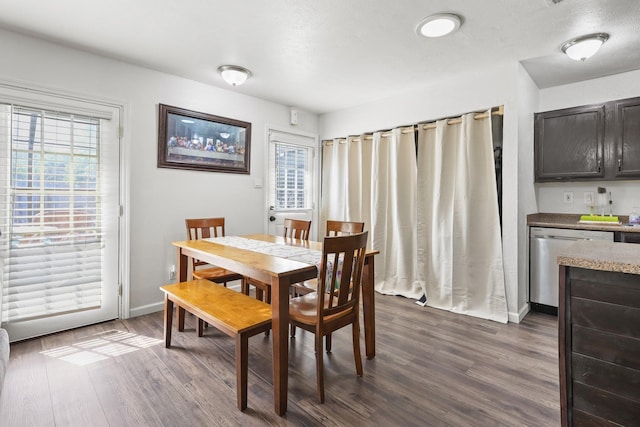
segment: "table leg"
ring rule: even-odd
[[[288,278],[273,278],[271,286],[272,299],[271,301],[272,309],[273,371],[274,393],[274,404],[275,412],[279,415],[284,415],[287,409],[288,365],[288,333],[289,315],[288,311],[289,297],[289,287]]]
[[[187,280],[189,257],[182,253],[182,248],[177,248],[177,271],[178,273],[176,277],[177,283],[186,282]],[[177,310],[178,312],[178,331],[184,331],[185,315],[185,308],[178,306]]]
[[[164,301],[164,331],[165,347],[169,349],[171,342],[171,334],[173,315],[173,302],[169,299],[167,294],[165,294]]]
[[[373,359],[375,356],[375,302],[374,279],[374,273],[375,269],[373,256],[370,256],[365,259],[364,274],[362,285],[362,293],[365,341],[365,352],[367,359]]]

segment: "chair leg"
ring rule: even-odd
[[[315,351],[316,361],[317,383],[317,390],[318,396],[320,403],[325,403],[324,384],[323,354],[323,338],[317,329],[316,331],[315,338]]]
[[[292,324],[290,326],[290,337],[293,338],[295,337],[296,331],[296,326]]]
[[[326,351],[327,353],[331,353],[332,345],[331,347],[332,342],[331,337],[331,333],[327,334],[325,339],[326,341]]]
[[[246,277],[243,276],[243,277],[241,281],[241,290],[245,295],[249,295],[249,286]]]
[[[357,319],[353,324],[353,338],[354,356],[356,368],[357,375],[361,377],[363,374],[363,369],[361,356],[360,345],[360,334],[359,323]]]
[[[248,366],[248,337],[244,334],[236,334],[236,365],[237,399],[237,407],[242,411],[247,408],[247,388]]]

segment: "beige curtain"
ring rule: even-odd
[[[414,130],[409,128],[328,141],[323,144],[323,159],[321,227],[325,227],[326,219],[361,221],[365,223],[365,229],[370,231],[369,245],[380,252],[375,261],[376,290],[386,294],[401,295],[412,298],[419,298],[423,291],[415,278],[416,239],[415,235],[416,219],[415,209],[417,173]]]
[[[417,173],[414,127],[394,129],[390,132],[374,132],[371,168],[371,217],[372,247],[380,251],[380,255],[376,257],[376,290],[384,294],[399,295],[412,298],[420,298],[422,290],[416,280],[415,269],[416,249],[416,207]]]
[[[344,139],[338,139],[323,142],[321,206],[319,236],[323,235],[326,228],[326,219],[365,222],[365,229],[369,231],[371,222],[371,164],[372,138],[363,136],[354,136]]]
[[[441,120],[433,129],[419,129],[417,163],[414,127],[324,142],[323,153],[321,232],[327,219],[363,221],[370,237],[369,245],[381,252],[376,258],[375,287],[378,292],[418,299],[427,294],[429,306],[503,322],[507,322],[507,315],[498,210],[490,119],[474,120],[473,113],[462,117],[462,123],[450,125]]]
[[[425,129],[421,125],[418,134],[418,170],[417,235],[418,239],[417,260],[417,277],[427,296],[427,305],[456,312],[506,323],[508,317],[506,304],[501,242],[491,129],[491,121],[487,119],[474,119],[474,114],[465,114],[460,124],[447,124],[446,120],[438,121],[435,128]]]

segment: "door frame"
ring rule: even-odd
[[[116,110],[119,123],[116,136],[118,141],[118,177],[119,181],[118,196],[119,209],[117,239],[118,250],[117,261],[118,265],[117,278],[118,293],[116,302],[118,319],[126,319],[130,317],[130,231],[129,227],[130,215],[130,190],[129,179],[131,168],[131,148],[127,141],[131,139],[131,131],[127,125],[130,121],[130,108],[128,102],[121,99],[113,99],[93,94],[63,90],[31,82],[19,81],[0,77],[0,89],[4,101],[46,108],[52,108],[51,100],[56,98],[64,105],[77,101],[88,104],[101,105]],[[0,275],[0,289],[3,284]]]
[[[265,128],[265,138],[266,144],[265,148],[266,154],[264,157],[264,183],[263,192],[264,210],[263,227],[264,233],[268,233],[269,227],[269,205],[270,195],[269,170],[270,140],[269,135],[271,131],[286,133],[312,139],[314,144],[309,144],[313,151],[311,160],[313,169],[311,186],[313,194],[312,193],[311,225],[310,240],[317,240],[318,232],[319,206],[320,194],[319,181],[320,161],[319,138],[318,134],[301,131],[285,127],[267,125]]]

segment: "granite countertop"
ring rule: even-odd
[[[636,244],[591,240],[580,240],[568,247],[558,256],[557,260],[559,265],[596,270],[627,273],[640,275],[640,245]]]
[[[584,230],[609,231],[620,231],[634,233],[640,233],[640,227],[625,225],[628,224],[628,216],[618,216],[622,224],[612,224],[604,222],[601,224],[587,224],[577,223],[580,219],[581,214],[567,214],[545,213],[527,214],[527,226],[560,228]]]

